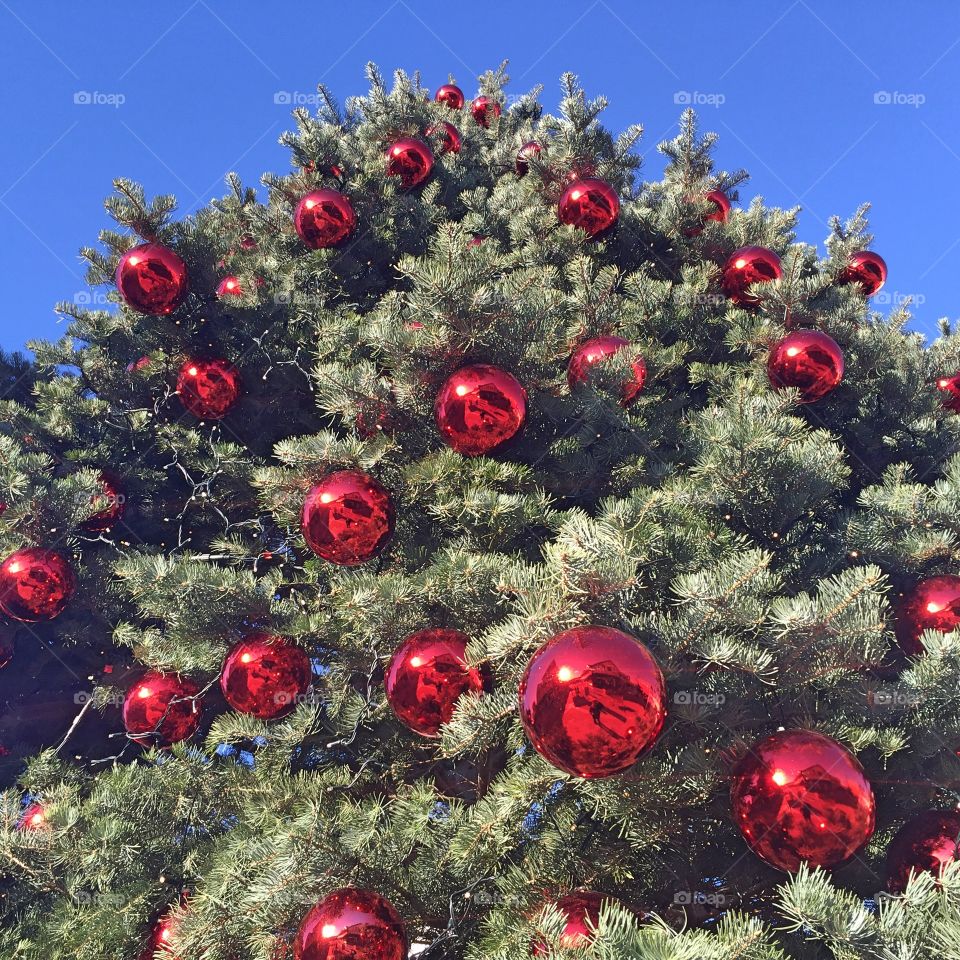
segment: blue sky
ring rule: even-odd
[[[149,194],[175,192],[184,214],[221,194],[224,173],[234,169],[252,186],[264,170],[288,170],[289,156],[275,141],[292,124],[283,95],[310,96],[320,80],[340,99],[366,91],[363,65],[374,59],[388,75],[394,68],[419,69],[429,87],[438,86],[451,71],[470,96],[478,74],[509,58],[513,93],[543,83],[545,106],[554,110],[562,71],[577,72],[588,92],[611,99],[604,122],[616,132],[635,120],[643,123],[644,176],[655,179],[663,169],[656,143],[672,135],[685,98],[699,108],[703,127],[721,134],[717,162],[728,170],[743,166],[752,173],[740,202],[759,194],[772,206],[802,205],[799,239],[822,246],[830,214],[849,215],[862,200],[873,202],[874,247],[888,262],[890,274],[878,308],[887,313],[899,297],[914,296],[914,328],[931,333],[939,316],[960,317],[956,288],[960,250],[960,132],[956,103],[960,80],[960,4],[950,0],[905,5],[895,0],[841,4],[831,0],[741,1],[734,5],[699,2],[644,4],[622,0],[579,2],[463,3],[392,0],[335,4],[177,0],[153,4],[0,0],[0,80],[5,135],[0,156],[0,273],[6,293],[0,315],[0,346],[17,349],[27,338],[61,335],[53,304],[88,294],[77,251],[109,223],[101,203],[116,175],[141,181]]]

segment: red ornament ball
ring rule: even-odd
[[[590,237],[595,237],[612,227],[617,220],[620,206],[619,199],[614,189],[605,181],[595,178],[577,179],[568,186],[562,195],[558,205],[558,217],[561,223],[583,229]]]
[[[487,453],[516,435],[525,422],[527,401],[526,392],[517,379],[504,370],[489,364],[474,364],[459,369],[448,378],[440,389],[435,402],[435,419],[442,437],[451,448],[466,456],[479,456]]]
[[[263,719],[274,719],[291,712],[310,685],[312,674],[310,659],[302,648],[281,637],[259,632],[247,636],[232,647],[225,660],[220,679],[221,686],[225,699],[234,710]]]
[[[28,547],[16,551],[8,556],[0,565],[0,610],[12,619],[24,622],[36,622],[52,620],[61,614],[74,594],[76,587],[76,576],[70,564],[59,552],[39,547]]]
[[[357,566],[371,559],[383,550],[393,532],[395,515],[391,496],[381,484],[368,474],[357,470],[341,470],[328,475],[309,491],[302,508],[301,529],[308,546],[318,556],[332,563],[343,566]]]
[[[785,871],[795,871],[804,861],[812,866],[832,867],[846,861],[871,838],[875,823],[875,802],[872,787],[857,759],[844,747],[824,735],[806,730],[791,730],[777,733],[755,744],[734,769],[730,794],[734,819],[750,848],[770,865]]]
[[[838,386],[844,374],[844,356],[838,344],[829,336],[819,331],[808,329],[802,329],[791,332],[774,346],[769,355],[767,368],[770,384],[775,389],[798,388],[802,403],[814,402],[824,397]]]
[[[960,413],[960,372],[948,377],[942,377],[937,380],[937,387],[945,394],[942,400],[943,407],[955,413]]]
[[[887,889],[894,893],[904,893],[910,874],[930,873],[938,877],[946,865],[955,861],[958,855],[958,837],[960,833],[960,812],[928,810],[914,817],[901,828],[889,844],[886,861]]]
[[[528,141],[521,146],[517,154],[515,165],[516,173],[518,177],[523,177],[529,172],[529,160],[539,158],[542,152],[542,146],[536,141]]]
[[[907,655],[920,655],[924,650],[921,638],[924,631],[933,630],[943,633],[950,632],[960,627],[960,575],[940,575],[921,581],[906,595],[898,606],[895,626],[898,642]]]
[[[434,98],[435,102],[443,104],[449,108],[455,110],[461,110],[465,102],[465,96],[461,88],[453,84],[444,84],[437,90]]]
[[[398,913],[390,901],[375,892],[354,888],[345,888],[333,891],[311,909],[303,919],[296,936],[294,952],[295,960],[407,960],[408,943],[404,925]]]
[[[151,361],[149,356],[143,356],[138,359],[127,364],[126,369],[125,367],[127,373],[137,372],[150,366]]]
[[[604,902],[618,902],[616,898],[593,891],[585,890],[569,893],[559,898],[554,905],[557,910],[567,918],[560,935],[559,944],[562,949],[572,949],[585,946],[593,940]],[[551,952],[547,944],[541,941],[534,944],[532,952],[534,956],[549,956]]]
[[[194,734],[198,728],[201,720],[200,687],[190,679],[174,674],[164,674],[150,670],[126,694],[122,709],[122,718],[125,729],[131,738],[143,743],[154,743],[165,746],[185,740]]]
[[[125,304],[137,312],[155,315],[167,315],[182,303],[188,292],[188,275],[186,265],[179,255],[165,246],[153,243],[145,243],[132,248],[122,255],[115,273],[116,286]]]
[[[428,137],[439,135],[441,138],[441,154],[460,152],[462,143],[460,133],[454,125],[444,120],[441,124],[428,127],[426,133]]]
[[[126,498],[121,481],[113,473],[101,472],[99,479],[102,489],[102,497],[107,500],[107,507],[90,516],[84,523],[84,529],[93,532],[101,532],[109,529],[124,516],[126,505]]]
[[[437,737],[442,725],[450,720],[459,696],[468,691],[481,692],[482,682],[479,672],[466,664],[465,653],[468,637],[459,631],[444,629],[426,629],[408,636],[396,650],[386,670],[385,683],[387,699],[398,718],[415,732],[428,737]]]
[[[588,381],[593,368],[626,347],[630,346],[629,340],[616,336],[609,335],[592,339],[582,344],[573,352],[568,365],[568,383],[572,391],[578,384]],[[633,402],[642,390],[646,376],[646,366],[642,357],[638,354],[631,362],[632,375],[621,384],[621,404],[626,406]]]
[[[28,805],[23,811],[17,823],[17,829],[23,830],[34,831],[43,829],[46,825],[46,815],[44,807],[39,803],[35,802]]]
[[[706,194],[705,200],[711,203],[715,209],[706,214],[704,218],[705,222],[726,222],[729,217],[731,206],[730,200],[724,192],[720,190],[713,190]]]
[[[488,129],[492,120],[500,117],[501,113],[501,107],[499,103],[492,99],[486,96],[479,96],[472,101],[470,109],[471,114],[475,122],[479,125]]]
[[[325,249],[338,245],[352,234],[356,226],[356,218],[351,202],[347,196],[329,187],[308,192],[299,202],[294,213],[294,226],[297,233],[306,246],[312,249]]]
[[[14,636],[9,626],[5,625],[0,625],[0,670],[9,665],[13,658],[15,650],[14,641]]]
[[[238,297],[242,296],[243,292],[241,285],[237,277],[230,275],[223,278],[218,284],[216,290],[216,294],[219,298],[234,297]]]
[[[722,288],[725,295],[736,304],[742,307],[754,307],[760,304],[761,298],[755,294],[748,293],[748,288],[754,284],[765,283],[778,279],[783,275],[780,258],[774,251],[758,246],[747,246],[733,252],[724,265],[722,276]]]
[[[872,296],[884,285],[887,275],[887,267],[883,257],[871,251],[859,251],[850,255],[847,265],[840,277],[840,282],[845,284],[854,283],[858,285],[865,296]]]
[[[171,957],[169,952],[161,951],[161,947],[169,942],[179,926],[179,919],[173,916],[168,915],[158,920],[151,932],[147,945],[137,960],[164,960]],[[173,960],[180,960],[180,958],[173,958]]]
[[[253,236],[248,234],[241,237],[239,243],[240,248],[245,251],[251,251],[257,249],[257,242]]]
[[[630,768],[658,737],[666,717],[666,694],[662,671],[646,647],[631,635],[611,627],[587,625],[566,630],[546,642],[532,657],[519,688],[521,720],[535,749],[553,765],[578,778],[595,778],[610,776]]]
[[[177,382],[177,391],[185,409],[200,419],[221,419],[226,415],[239,397],[241,387],[239,373],[233,365],[222,359],[188,360],[181,366]]]
[[[430,176],[433,168],[434,158],[429,146],[421,140],[413,137],[404,137],[395,142],[387,149],[387,170],[389,175],[398,177],[403,187],[408,188],[419,186]]]

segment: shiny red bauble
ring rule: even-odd
[[[312,249],[323,249],[333,247],[347,239],[353,232],[356,226],[356,218],[351,202],[347,196],[329,187],[308,192],[299,202],[294,213],[294,226],[298,235],[305,245]]]
[[[188,360],[181,366],[177,382],[177,392],[185,409],[200,419],[221,419],[226,415],[239,397],[241,386],[239,374],[235,367],[226,360],[213,359],[209,360]]]
[[[730,788],[733,817],[750,848],[769,864],[781,870],[794,871],[804,862],[812,866],[831,867],[846,861],[872,837],[875,823],[875,801],[872,787],[857,759],[844,746],[821,734],[803,729],[779,732],[755,744],[735,767]]]
[[[102,498],[106,498],[107,506],[88,518],[83,525],[86,530],[93,532],[101,532],[109,529],[123,517],[126,506],[126,497],[119,478],[110,473],[100,473],[99,481],[102,487]]]
[[[743,307],[755,307],[762,301],[758,295],[749,293],[748,289],[751,285],[765,283],[778,279],[782,276],[782,268],[780,258],[774,251],[758,246],[747,246],[733,252],[724,265],[722,275],[722,288],[725,295],[736,304]]]
[[[187,294],[189,285],[186,265],[179,255],[165,246],[153,243],[145,243],[132,248],[122,255],[115,273],[115,283],[124,303],[134,310],[144,314],[161,315],[168,314],[181,304]]]
[[[158,920],[151,932],[147,945],[139,956],[137,960],[170,960],[171,954],[161,949],[163,945],[168,944],[179,926],[179,918],[168,915]],[[179,958],[172,958],[172,960],[179,960]]]
[[[909,655],[917,655],[925,651],[921,639],[923,633],[929,629],[944,633],[960,628],[960,575],[940,575],[923,580],[904,596],[897,608],[895,630],[900,647]]]
[[[910,874],[930,873],[938,877],[945,866],[958,858],[958,838],[960,834],[960,812],[930,810],[913,817],[897,833],[888,846],[886,862],[887,889],[894,893],[904,893]]]
[[[310,659],[302,648],[281,637],[259,632],[247,636],[232,647],[225,660],[221,673],[220,682],[225,699],[234,710],[263,719],[275,719],[291,712],[310,685],[312,674]]]
[[[477,124],[485,128],[488,128],[493,119],[499,118],[501,114],[501,107],[499,103],[489,97],[480,95],[472,101],[470,108],[471,115]]]
[[[432,172],[434,161],[433,153],[428,145],[420,139],[405,136],[395,142],[387,149],[387,171],[389,175],[398,177],[404,188],[416,187],[425,182]]]
[[[712,204],[714,209],[707,213],[704,218],[705,222],[726,222],[729,216],[731,209],[731,204],[729,199],[723,191],[719,190],[713,190],[706,194],[705,200]]]
[[[943,407],[956,413],[960,413],[960,372],[948,377],[942,377],[937,380],[937,386],[944,394],[942,401]]]
[[[453,84],[444,84],[437,90],[434,98],[435,102],[443,104],[451,109],[458,110],[463,108],[465,101],[465,96],[461,88]]]
[[[614,628],[590,625],[572,628],[554,636],[535,653],[526,670],[519,689],[521,719],[534,748],[553,765],[578,778],[608,777],[630,768],[658,737],[666,717],[666,695],[662,671],[646,647],[631,635]]]
[[[216,290],[216,295],[220,298],[240,297],[243,293],[240,282],[237,277],[230,275],[223,278],[218,284]]]
[[[850,255],[847,265],[840,276],[840,282],[845,283],[854,283],[858,285],[865,296],[870,296],[876,293],[883,285],[887,276],[887,267],[883,257],[871,251],[859,251]]]
[[[516,435],[525,422],[527,401],[526,392],[517,379],[504,370],[489,364],[474,364],[459,369],[446,380],[437,396],[434,409],[437,426],[445,442],[454,450],[468,456],[478,456],[487,453]]]
[[[0,610],[12,619],[24,622],[36,622],[52,620],[61,614],[74,594],[76,587],[76,576],[70,564],[59,552],[39,547],[30,547],[18,550],[8,556],[0,565]]]
[[[398,913],[390,901],[375,892],[354,888],[343,888],[332,892],[310,909],[302,921],[296,936],[294,948],[294,960],[406,960],[408,945],[405,927]]]
[[[301,529],[308,546],[319,557],[337,565],[356,566],[373,558],[385,547],[393,531],[395,515],[392,499],[388,491],[370,475],[358,470],[342,470],[330,474],[310,489],[305,499],[301,516]]]
[[[201,721],[200,687],[190,679],[174,674],[164,674],[150,670],[126,694],[122,709],[122,718],[125,729],[131,738],[146,744],[169,745],[186,739],[195,733]]]
[[[462,145],[460,133],[454,125],[444,120],[440,125],[432,125],[428,127],[426,133],[428,137],[436,135],[439,135],[441,139],[441,154],[452,153],[459,153]]]
[[[554,904],[555,908],[567,918],[559,938],[559,946],[565,950],[585,946],[593,940],[599,920],[602,908],[605,902],[617,902],[616,898],[592,891],[575,891],[560,897]],[[534,956],[549,956],[551,951],[546,943],[541,941],[534,944],[532,952]]]
[[[770,384],[774,389],[795,388],[799,390],[801,402],[810,403],[821,399],[837,387],[842,379],[844,371],[844,358],[840,346],[824,332],[808,329],[801,329],[790,333],[772,347],[768,359],[767,369]]]
[[[568,383],[572,391],[579,384],[589,380],[592,368],[631,344],[625,338],[609,335],[592,339],[580,345],[572,354],[568,366]],[[631,362],[632,375],[621,384],[621,403],[625,406],[630,404],[642,390],[646,377],[646,366],[642,357],[637,354]]]
[[[560,199],[557,210],[559,222],[584,230],[589,236],[594,237],[611,228],[617,220],[620,206],[619,199],[614,189],[605,181],[595,178],[577,179],[567,187]]]
[[[21,830],[34,831],[43,829],[46,825],[46,813],[42,804],[35,802],[28,805],[23,811],[17,822],[17,829]]]
[[[442,725],[450,720],[459,696],[468,691],[481,692],[482,680],[478,671],[467,666],[465,654],[468,637],[459,631],[444,629],[426,629],[408,636],[395,651],[385,673],[385,688],[388,701],[398,718],[416,733],[431,737],[437,736]]]
[[[523,177],[529,172],[529,160],[539,158],[542,152],[542,146],[536,141],[528,141],[521,146],[517,154],[515,162],[515,170],[518,177]]]

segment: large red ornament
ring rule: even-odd
[[[444,104],[449,108],[455,110],[459,110],[463,108],[465,101],[465,97],[463,91],[457,86],[453,84],[444,84],[437,90],[434,98],[435,102]]]
[[[554,905],[557,910],[567,918],[560,935],[559,944],[562,949],[571,949],[585,946],[593,940],[600,916],[601,910],[605,902],[618,903],[616,898],[593,891],[586,890],[569,893],[559,898]],[[534,944],[532,952],[534,956],[549,956],[551,952],[546,942],[540,941]]]
[[[595,178],[577,179],[568,186],[562,195],[558,205],[558,217],[561,223],[582,229],[591,237],[597,236],[612,227],[618,217],[620,205],[619,199],[614,189],[605,181]]]
[[[175,252],[159,244],[145,243],[132,248],[122,255],[115,273],[116,286],[125,304],[140,313],[156,315],[168,314],[181,304],[188,292],[188,275],[185,263]]]
[[[408,636],[395,651],[385,674],[385,686],[387,698],[397,717],[416,733],[431,737],[437,736],[442,725],[450,720],[459,696],[468,691],[481,692],[483,684],[479,672],[467,666],[464,656],[468,637],[459,631],[444,629],[427,629]]]
[[[164,674],[150,670],[126,694],[122,709],[122,718],[125,729],[131,738],[146,744],[168,745],[187,739],[195,733],[201,721],[200,688],[192,679],[174,674]]]
[[[937,387],[945,394],[942,400],[943,407],[956,413],[960,413],[960,372],[948,377],[942,377],[937,380]]]
[[[783,275],[780,258],[774,251],[758,246],[747,246],[734,251],[724,265],[722,277],[722,288],[725,295],[736,304],[742,307],[754,307],[760,304],[761,298],[755,294],[748,293],[748,288],[753,284],[765,283],[778,279]]]
[[[755,744],[734,769],[730,794],[734,819],[750,848],[768,863],[784,871],[795,871],[804,861],[812,866],[832,867],[847,860],[871,838],[875,823],[875,803],[872,787],[857,759],[844,747],[824,735],[806,730],[792,730],[777,733]]]
[[[342,242],[352,234],[356,226],[356,217],[351,203],[348,197],[333,189],[323,188],[308,193],[298,203],[294,216],[294,225],[297,233],[306,246],[312,249],[330,248]]]
[[[515,162],[515,170],[518,177],[523,177],[529,172],[529,160],[539,158],[542,152],[542,146],[536,141],[528,141],[521,146],[517,154]]]
[[[444,120],[440,125],[432,125],[428,127],[426,133],[428,137],[439,134],[441,138],[441,154],[452,153],[459,153],[462,145],[460,133],[454,125]]]
[[[485,128],[489,128],[490,124],[492,120],[500,117],[501,113],[501,107],[499,103],[486,96],[478,96],[472,101],[470,109],[471,114],[476,123]]]
[[[387,149],[387,170],[388,174],[399,178],[404,188],[411,188],[420,185],[429,177],[433,168],[434,158],[429,146],[421,140],[413,137],[404,137],[395,142]]]
[[[945,866],[957,860],[960,831],[960,812],[930,810],[913,817],[897,833],[888,846],[886,863],[887,889],[895,893],[904,893],[910,874],[931,873],[938,877]]]
[[[101,532],[109,529],[123,517],[126,504],[126,497],[119,479],[111,473],[102,472],[99,478],[102,488],[102,496],[107,499],[108,506],[89,517],[84,523],[84,529],[93,532]]]
[[[921,581],[906,595],[898,606],[895,625],[897,639],[903,651],[909,655],[917,655],[925,651],[920,637],[927,629],[945,633],[950,632],[960,627],[960,575],[940,575]]]
[[[76,576],[70,564],[59,552],[39,547],[30,547],[18,550],[8,556],[0,565],[0,610],[13,619],[25,622],[35,622],[52,620],[61,614],[74,594],[76,587]]]
[[[384,897],[374,892],[355,888],[342,888],[330,893],[306,914],[296,935],[294,954],[295,960],[406,960],[408,945],[404,924],[393,905]]]
[[[859,251],[850,255],[847,266],[840,275],[840,282],[857,284],[865,296],[873,296],[883,285],[887,276],[887,267],[883,257],[871,251]]]
[[[647,648],[632,636],[614,628],[589,625],[565,630],[545,643],[532,657],[519,688],[521,720],[535,749],[555,766],[578,778],[610,777],[629,768],[658,737],[666,716],[665,686],[661,670]]]
[[[201,419],[220,419],[224,417],[239,397],[241,384],[239,374],[233,365],[222,359],[188,360],[181,366],[177,382],[177,391],[186,410]]]
[[[385,547],[393,531],[395,516],[391,496],[379,482],[364,472],[356,470],[341,470],[328,475],[310,490],[304,502],[301,519],[301,529],[308,546],[319,557],[337,565],[356,566],[373,558]]]
[[[843,376],[844,368],[844,357],[839,345],[829,336],[819,331],[808,329],[800,329],[792,332],[774,345],[769,354],[767,367],[770,384],[775,390],[790,387],[799,389],[802,403],[814,402],[825,396],[838,386]]]
[[[503,369],[487,364],[474,364],[459,369],[448,378],[440,389],[435,402],[435,417],[438,428],[446,443],[459,453],[469,456],[483,455],[516,435],[526,419],[526,392],[517,379]]]
[[[625,347],[630,347],[629,341],[621,337],[609,335],[592,339],[582,344],[573,352],[568,365],[568,383],[572,391],[579,383],[587,382],[593,368]],[[646,367],[643,359],[638,353],[631,362],[632,375],[621,384],[621,404],[627,406],[635,399],[642,389],[646,378]]]
[[[263,719],[275,719],[290,712],[310,686],[312,672],[310,660],[304,650],[284,638],[261,632],[247,636],[232,647],[225,660],[220,680],[225,699],[237,711]]]

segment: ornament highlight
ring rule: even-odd
[[[10,618],[23,622],[36,622],[53,620],[63,612],[75,592],[76,586],[76,576],[70,563],[58,552],[40,547],[28,547],[16,551],[8,556],[0,565],[0,610]]]
[[[577,385],[589,381],[592,369],[630,344],[626,339],[616,336],[608,335],[592,339],[578,346],[571,356],[568,367],[568,383],[571,390],[575,389]],[[634,401],[642,390],[646,377],[646,364],[638,353],[631,362],[632,375],[621,384],[621,405],[627,406]]]
[[[557,212],[559,221],[563,224],[573,226],[583,230],[591,237],[596,237],[612,227],[618,219],[620,204],[619,199],[614,189],[605,181],[595,178],[577,179],[567,187],[560,199]]]
[[[187,360],[180,369],[177,382],[177,392],[184,408],[198,418],[214,420],[221,419],[226,415],[239,397],[241,387],[239,373],[233,365],[222,359],[205,360]]]
[[[226,701],[234,710],[266,720],[276,719],[290,713],[310,686],[312,671],[310,660],[305,651],[285,638],[258,631],[249,635],[234,645],[227,655],[221,672],[220,683]]]
[[[844,371],[844,359],[842,351],[838,344],[826,334],[816,330],[800,329],[790,333],[773,346],[769,354],[767,368],[769,381],[773,389],[777,390],[790,387],[799,389],[802,403],[811,403],[821,399],[837,387],[842,379]]]
[[[294,226],[298,235],[305,245],[311,249],[326,249],[340,244],[352,234],[356,226],[356,217],[350,199],[338,191],[328,188],[313,190],[300,199],[294,214]]]
[[[906,822],[890,842],[886,859],[887,889],[894,893],[904,893],[910,876],[922,873],[930,873],[938,877],[946,865],[955,861],[958,855],[958,837],[960,833],[960,812],[930,810],[921,813]]]
[[[896,614],[895,631],[899,643],[903,651],[910,656],[919,655],[925,651],[921,640],[922,634],[929,629],[944,633],[950,632],[960,627],[960,575],[940,575],[925,579],[914,586],[899,603]]]
[[[200,687],[189,678],[173,674],[165,674],[155,671],[148,671],[126,694],[122,709],[123,724],[130,738],[144,744],[166,746],[185,740],[194,734],[198,728],[201,720]]]
[[[43,806],[39,802],[35,802],[28,805],[23,811],[17,823],[17,829],[21,830],[34,831],[43,829],[46,825],[46,814]]]
[[[404,925],[394,906],[384,897],[374,892],[355,888],[343,888],[332,892],[310,909],[302,921],[296,936],[294,947],[295,960],[407,960],[408,942]]]
[[[188,291],[188,276],[186,264],[173,250],[156,243],[145,243],[132,248],[122,255],[115,272],[115,282],[123,302],[132,309],[143,314],[165,315],[170,313],[184,301]]]
[[[722,274],[722,287],[724,294],[738,306],[749,308],[758,306],[761,302],[760,296],[746,292],[751,285],[765,283],[778,279],[782,276],[782,268],[780,258],[774,251],[758,246],[747,246],[734,251],[725,263]]]
[[[839,279],[842,284],[857,284],[864,295],[868,297],[874,294],[884,285],[887,275],[887,266],[884,260],[879,254],[868,250],[856,252],[850,255],[847,265],[841,274]]]
[[[404,188],[413,188],[425,182],[432,172],[434,161],[433,153],[428,145],[418,138],[404,137],[393,143],[387,150],[387,171],[389,175],[398,177]]]
[[[455,110],[461,110],[465,102],[465,96],[461,88],[453,84],[444,84],[437,90],[434,98],[435,102],[443,104],[449,108]]]

